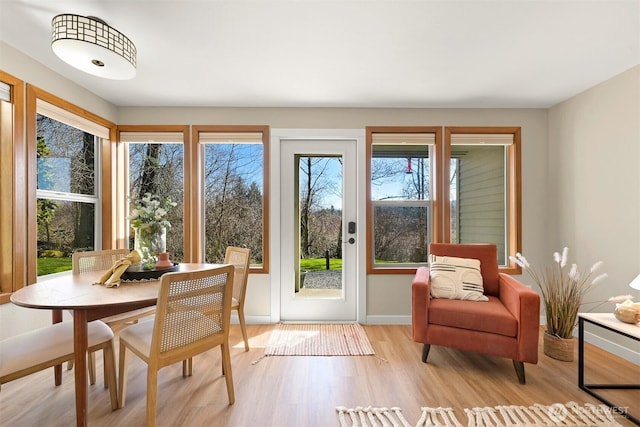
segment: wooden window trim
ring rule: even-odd
[[[442,228],[438,225],[442,223],[442,210],[443,190],[439,182],[441,178],[438,175],[438,171],[442,169],[443,158],[441,154],[442,146],[442,127],[438,126],[368,126],[366,130],[366,220],[367,224],[366,243],[367,274],[415,274],[416,267],[400,267],[396,268],[386,267],[375,267],[373,264],[373,233],[372,229],[373,219],[373,211],[371,197],[371,179],[372,141],[374,133],[431,133],[435,135],[435,160],[436,174],[432,175],[435,181],[432,186],[435,190],[434,199],[432,200],[433,212],[432,222],[433,238],[434,241],[440,241]]]
[[[26,263],[28,256],[26,248],[26,231],[27,207],[24,198],[19,196],[26,192],[26,144],[24,131],[25,115],[25,83],[21,80],[0,70],[0,80],[11,87],[11,98],[10,102],[13,106],[12,134],[13,144],[9,147],[3,147],[3,154],[0,158],[1,166],[0,179],[3,184],[10,183],[12,185],[4,185],[2,193],[2,210],[12,216],[8,219],[11,225],[12,233],[0,233],[0,248],[2,256],[5,261],[0,267],[0,304],[9,303],[11,293],[26,286]]]
[[[263,253],[262,267],[251,267],[251,274],[269,274],[269,250],[270,244],[269,213],[270,187],[269,183],[270,145],[270,127],[266,125],[193,125],[192,130],[192,138],[193,150],[193,165],[197,167],[192,169],[192,173],[195,177],[192,181],[191,192],[197,202],[193,207],[197,213],[201,212],[204,185],[203,181],[202,166],[204,150],[200,141],[200,133],[215,132],[262,132],[263,156]],[[192,244],[192,250],[201,260],[204,256],[204,243],[203,239],[204,231],[201,215],[196,215],[192,229],[192,236],[199,236]]]
[[[193,172],[198,165],[193,163],[192,152],[192,146],[190,142],[190,129],[188,125],[118,125],[115,154],[117,198],[113,202],[113,207],[116,220],[115,229],[116,233],[115,238],[117,247],[128,248],[128,230],[127,217],[129,213],[129,204],[126,197],[129,188],[128,157],[125,147],[125,143],[121,143],[121,132],[163,132],[182,133],[182,141],[184,153],[183,163],[184,189],[183,212],[184,241],[183,246],[185,262],[201,262],[191,250],[193,240],[197,238],[191,231],[194,214],[192,202],[195,196],[191,193],[191,182],[194,178]]]
[[[506,170],[509,184],[508,193],[508,220],[509,248],[507,256],[515,256],[516,252],[521,252],[522,239],[521,190],[521,127],[445,127],[444,154],[444,159],[440,175],[444,185],[443,203],[444,219],[444,242],[450,242],[450,210],[446,207],[450,205],[449,178],[450,169],[448,160],[451,154],[451,140],[453,134],[513,134],[513,143],[509,147],[509,163]],[[509,274],[521,274],[521,268],[508,258],[508,265],[500,267],[499,272]]]
[[[114,238],[112,202],[108,196],[115,197],[112,145],[110,141],[116,141],[116,125],[109,121],[95,114],[81,108],[33,85],[27,84],[26,89],[26,147],[27,195],[26,254],[37,254],[37,223],[36,219],[37,159],[36,149],[37,127],[36,119],[38,99],[54,105],[109,129],[109,141],[102,139],[100,148],[102,175],[101,187],[102,231],[102,248],[107,249],[113,248]],[[37,279],[37,256],[27,256],[27,284],[35,283]]]

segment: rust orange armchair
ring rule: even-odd
[[[525,384],[524,362],[536,364],[538,360],[539,320],[540,298],[538,294],[512,277],[498,271],[496,246],[489,244],[455,244],[433,243],[430,247],[430,255],[476,259],[480,260],[481,275],[483,279],[484,292],[489,301],[473,301],[437,298],[432,298],[430,291],[430,275],[428,267],[418,267],[412,283],[412,332],[414,341],[423,343],[422,361],[426,364],[431,344],[512,359],[519,382]]]

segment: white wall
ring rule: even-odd
[[[0,70],[12,75],[17,78],[59,97],[77,106],[85,109],[107,120],[115,122],[117,115],[117,108],[112,104],[102,99],[93,93],[79,86],[36,61],[0,40]]]
[[[585,301],[601,301],[613,296],[632,293],[640,301],[640,293],[626,286],[640,271],[640,65],[609,80],[554,107],[549,110],[549,204],[552,209],[549,216],[550,238],[544,257],[535,261],[551,260],[551,253],[567,245],[570,249],[570,262],[577,262],[579,266],[589,267],[598,260],[603,260],[608,278],[587,295]],[[612,304],[593,309],[597,311],[612,310]],[[586,305],[585,310],[594,307]]]

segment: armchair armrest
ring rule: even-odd
[[[505,306],[518,320],[518,356],[519,360],[531,363],[537,363],[538,353],[538,344],[540,321],[540,296],[530,288],[526,286],[513,277],[503,273],[499,273],[500,295],[500,299]]]
[[[423,343],[427,340],[425,336],[428,322],[428,309],[430,302],[430,283],[429,268],[424,266],[418,268],[412,282],[412,332],[414,341]]]

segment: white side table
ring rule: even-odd
[[[579,331],[578,344],[578,382],[579,388],[600,400],[611,408],[638,425],[640,425],[640,419],[628,414],[628,411],[618,406],[596,393],[595,390],[602,389],[640,389],[640,384],[584,384],[584,328],[585,322],[613,332],[620,335],[635,341],[640,341],[640,326],[637,324],[628,324],[617,320],[612,313],[579,313],[578,318],[578,327]]]

